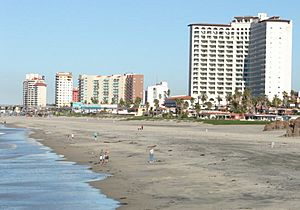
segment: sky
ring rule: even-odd
[[[300,62],[298,58],[300,51],[300,11],[300,1],[296,0],[213,0],[87,0],[0,0],[0,104],[22,104],[22,83],[27,73],[37,73],[45,76],[48,87],[47,103],[54,103],[54,81],[56,72],[72,72],[74,77],[74,85],[77,86],[78,74],[109,75],[113,74],[136,73],[144,74],[146,87],[161,81],[167,81],[172,95],[182,95],[187,94],[188,86],[189,32],[188,24],[195,23],[229,23],[234,16],[256,15],[260,12],[266,12],[270,16],[279,16],[293,21],[293,71],[292,88],[300,91]]]

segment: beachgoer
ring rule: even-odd
[[[141,130],[143,130],[143,125],[141,125]]]
[[[98,133],[96,131],[94,134],[94,139],[96,142],[98,135]]]
[[[71,137],[71,139],[74,139],[74,134],[72,132]]]
[[[100,154],[100,158],[99,156],[101,166],[104,162],[103,149],[101,149]]]
[[[104,162],[107,163],[108,163],[109,159],[109,152],[107,149],[104,154]]]
[[[154,151],[153,146],[149,151],[149,163],[153,163],[154,161]]]

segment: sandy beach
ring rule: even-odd
[[[30,128],[33,132],[30,136],[45,145],[53,149],[56,153],[64,155],[68,160],[74,161],[79,164],[90,165],[92,170],[112,175],[105,180],[91,183],[91,185],[99,189],[108,196],[117,200],[121,203],[120,210],[164,209],[168,210],[197,209],[300,209],[300,138],[290,138],[282,137],[285,131],[262,132],[263,126],[259,125],[219,126],[208,125],[199,123],[166,121],[128,121],[113,119],[81,118],[54,117],[48,118],[4,117],[2,121],[6,120],[9,126],[14,126]],[[110,161],[104,165],[99,164],[99,155],[101,149],[110,151]],[[156,163],[148,164],[149,146],[153,146]],[[98,141],[94,140],[94,132],[99,132]],[[140,125],[144,125],[144,130],[137,130]],[[74,139],[66,138],[73,133]],[[273,141],[275,145],[271,147]]]

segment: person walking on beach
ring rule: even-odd
[[[74,138],[74,134],[72,132],[71,137],[72,141]]]
[[[104,163],[108,163],[109,159],[109,152],[107,149],[104,154],[104,161],[103,159]]]
[[[98,133],[96,131],[94,134],[94,140],[97,141],[98,135]]]
[[[102,148],[100,152],[100,158],[99,156],[100,162],[100,164],[103,165],[104,161],[104,157],[103,150]]]
[[[154,163],[154,149],[152,146],[149,151],[149,163]]]

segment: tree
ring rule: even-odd
[[[201,107],[198,101],[195,105],[195,109],[197,116],[196,115],[197,119],[199,116],[200,110],[201,112]]]
[[[282,101],[279,97],[278,99],[278,97],[276,94],[273,98],[272,103],[272,107],[273,105],[276,109],[281,105]]]
[[[155,111],[155,115],[157,115],[159,104],[159,100],[158,99],[154,99],[153,103],[154,101]]]
[[[108,102],[107,98],[104,98],[102,102],[104,104],[108,104]]]
[[[142,100],[140,97],[136,97],[134,101],[134,107],[137,108],[138,108]]]
[[[194,106],[195,98],[191,98],[190,102],[191,102],[192,109],[194,109]]]
[[[218,106],[220,106],[220,102],[222,101],[222,98],[219,94],[216,99],[217,99],[218,103]]]
[[[249,113],[251,111],[252,105],[253,104],[251,90],[249,88],[245,88],[245,89],[242,95],[242,112],[245,113]]]
[[[94,104],[98,104],[99,102],[99,100],[95,97],[91,97],[91,102]]]
[[[146,108],[147,116],[149,116],[149,109],[150,105],[149,102],[146,102],[145,106],[146,104]]]
[[[239,89],[235,89],[235,92],[232,97],[231,110],[235,113],[240,113],[243,111],[241,110],[242,108],[240,104],[241,103],[242,93],[237,90]]]
[[[204,103],[204,101],[205,103],[208,97],[205,92],[203,92],[200,97],[200,99],[202,102],[203,105]]]
[[[179,113],[180,118],[182,114],[182,108],[183,100],[181,99],[177,99],[179,98],[175,99],[176,103],[176,113],[178,117],[178,111]]]
[[[232,100],[232,93],[230,92],[228,93],[227,93],[225,97],[226,101],[227,108],[228,108]]]
[[[209,101],[207,102],[204,103],[204,104],[207,108],[209,111],[211,109],[213,104]]]
[[[188,101],[185,101],[183,104],[183,109],[186,110],[188,109],[189,105]]]
[[[127,109],[131,107],[132,103],[133,102],[129,99],[126,99],[125,102],[125,106]]]
[[[288,106],[288,99],[289,97],[287,92],[285,91],[283,91],[282,95],[283,93],[283,105],[286,109]]]
[[[111,104],[114,104],[115,102],[115,98],[113,98],[115,97],[111,98]]]
[[[122,97],[119,102],[119,106],[122,110],[125,106],[125,102]]]

